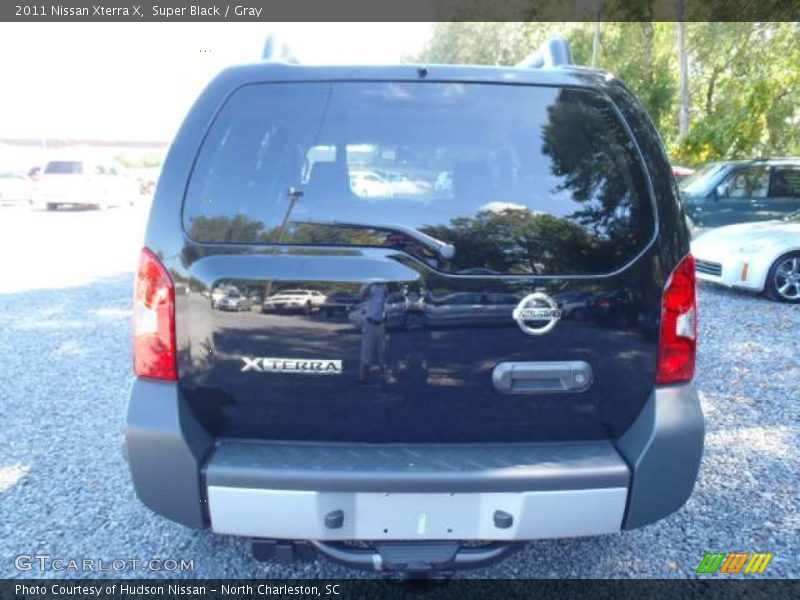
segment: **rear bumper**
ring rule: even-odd
[[[261,538],[323,540],[522,540],[604,534],[637,527],[659,520],[683,506],[694,486],[703,446],[703,416],[692,384],[657,389],[627,433],[615,441],[494,445],[395,445],[246,442],[211,439],[197,423],[175,384],[137,379],[132,390],[126,435],[127,452],[135,488],[141,500],[157,513],[192,527],[211,527],[215,532]]]
[[[220,441],[205,469],[211,527],[219,533],[268,538],[326,540],[516,540],[598,534],[619,531],[624,511],[629,480],[628,468],[611,443],[559,444],[426,446],[259,443]],[[262,515],[291,515],[295,518],[264,519]],[[495,513],[504,512],[500,525],[495,524]]]

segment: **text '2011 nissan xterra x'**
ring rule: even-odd
[[[380,570],[448,570],[483,565],[503,557],[525,540],[613,533],[649,524],[681,508],[692,491],[702,452],[704,427],[693,379],[696,347],[695,279],[688,234],[666,153],[642,107],[619,81],[602,72],[571,66],[566,43],[555,39],[526,65],[514,68],[449,66],[309,67],[271,61],[227,69],[214,80],[191,109],[168,154],[153,202],[136,283],[134,327],[135,381],[131,395],[125,444],[133,480],[139,498],[155,512],[184,525],[252,539],[257,557],[289,558],[310,551],[351,566]],[[237,297],[236,310],[222,310],[226,296]]]

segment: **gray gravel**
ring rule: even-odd
[[[64,558],[129,559],[167,558],[194,559],[195,570],[182,575],[206,577],[352,577],[360,574],[323,562],[287,567],[253,562],[244,541],[183,528],[149,512],[136,500],[120,449],[130,375],[129,322],[132,273],[126,269],[53,290],[44,281],[0,296],[0,577],[55,576],[59,573],[18,572],[13,563],[16,555],[42,553]],[[707,421],[707,446],[697,486],[688,504],[678,514],[644,529],[604,537],[536,542],[500,565],[463,574],[470,577],[691,577],[704,552],[763,551],[775,553],[766,576],[798,578],[800,438],[798,431],[800,404],[800,307],[775,304],[761,298],[700,285],[701,347],[697,380]],[[2,256],[23,255],[25,247],[8,248],[0,241]],[[65,215],[65,228],[69,230],[84,216]],[[117,215],[110,218],[126,227],[128,220]],[[69,254],[69,243],[58,251]],[[132,247],[119,250],[127,256]]]

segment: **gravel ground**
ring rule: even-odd
[[[253,562],[243,540],[190,530],[152,514],[136,500],[121,451],[127,394],[132,378],[130,372],[129,328],[132,269],[144,213],[130,208],[104,213],[39,213],[0,209],[0,251],[4,257],[26,256],[23,265],[35,265],[35,274],[15,266],[25,279],[4,274],[0,289],[0,415],[0,577],[54,576],[58,573],[16,570],[14,556],[41,553],[63,558],[130,559],[168,558],[194,559],[194,570],[181,575],[205,577],[353,577],[359,574],[323,561],[289,567]],[[768,302],[761,298],[700,285],[701,343],[697,380],[707,424],[707,446],[696,490],[680,513],[644,529],[604,537],[536,542],[497,566],[463,574],[468,577],[691,577],[704,552],[763,551],[775,553],[765,576],[799,578],[800,503],[798,499],[800,386],[800,308]],[[98,224],[116,233],[101,262],[89,264],[85,248]],[[29,225],[47,233],[30,240]]]

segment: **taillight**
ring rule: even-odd
[[[137,376],[173,381],[177,380],[176,350],[174,312],[175,295],[173,282],[166,269],[154,253],[145,247],[141,253],[134,294],[133,339],[134,371]]]
[[[657,384],[667,384],[690,381],[694,376],[696,357],[697,325],[697,315],[695,267],[694,259],[690,253],[681,260],[669,277],[663,296],[657,373],[656,380]]]

